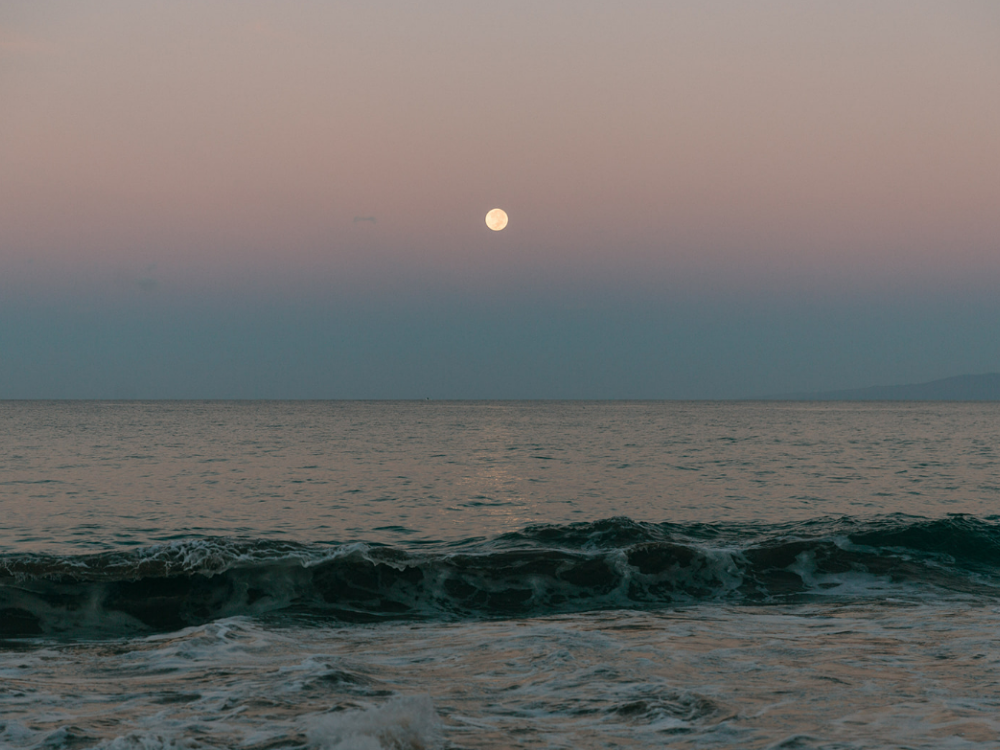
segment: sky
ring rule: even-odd
[[[1000,6],[995,0],[792,0],[656,2],[270,2],[6,0],[0,8],[0,398],[736,398],[908,382],[1000,370]],[[483,218],[495,206],[508,211],[508,228],[490,232]]]

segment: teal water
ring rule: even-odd
[[[999,404],[949,403],[375,402],[3,402],[0,413],[0,748],[599,748],[612,747],[982,748],[999,746],[1000,505]]]

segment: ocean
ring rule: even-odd
[[[436,748],[998,748],[1000,733],[1000,404],[866,402],[38,402],[0,402],[0,748],[63,749],[414,750]]]

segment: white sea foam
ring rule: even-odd
[[[197,750],[206,746],[192,740],[167,737],[157,733],[133,733],[126,736],[116,738],[108,743],[99,746],[100,750]]]
[[[322,750],[429,750],[442,747],[442,730],[440,720],[434,709],[430,696],[426,694],[396,698],[383,705],[368,709],[346,711],[312,718],[307,733],[312,747]]]
[[[32,739],[35,733],[22,723],[15,720],[0,720],[0,747],[5,746],[19,747],[26,746]]]
[[[692,747],[773,747],[795,733],[817,746],[857,747],[856,737],[865,737],[872,747],[906,746],[923,750],[996,750],[998,700],[982,686],[995,681],[999,608],[953,599],[928,602],[810,600],[801,604],[736,605],[718,601],[654,612],[617,610],[528,619],[342,626],[270,624],[247,618],[225,620],[167,635],[62,644],[7,643],[0,653],[0,748],[15,750],[220,750],[230,748],[321,750],[437,750],[441,748],[656,747],[682,740]]]
[[[102,750],[195,750],[195,748],[204,747],[191,740],[181,740],[156,734],[146,734],[136,733],[113,739],[109,743],[100,746]]]

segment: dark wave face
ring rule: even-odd
[[[536,526],[489,541],[429,552],[357,543],[330,547],[258,540],[207,539],[90,556],[9,555],[0,558],[0,637],[70,635],[105,636],[177,629],[235,615],[284,615],[347,622],[369,622],[390,619],[441,619],[526,617],[605,609],[651,609],[713,601],[765,604],[814,597],[871,598],[957,592],[993,598],[1000,596],[1000,522],[964,516],[933,520],[894,515],[874,520],[824,519],[786,525],[650,524],[619,518],[562,526]]]

